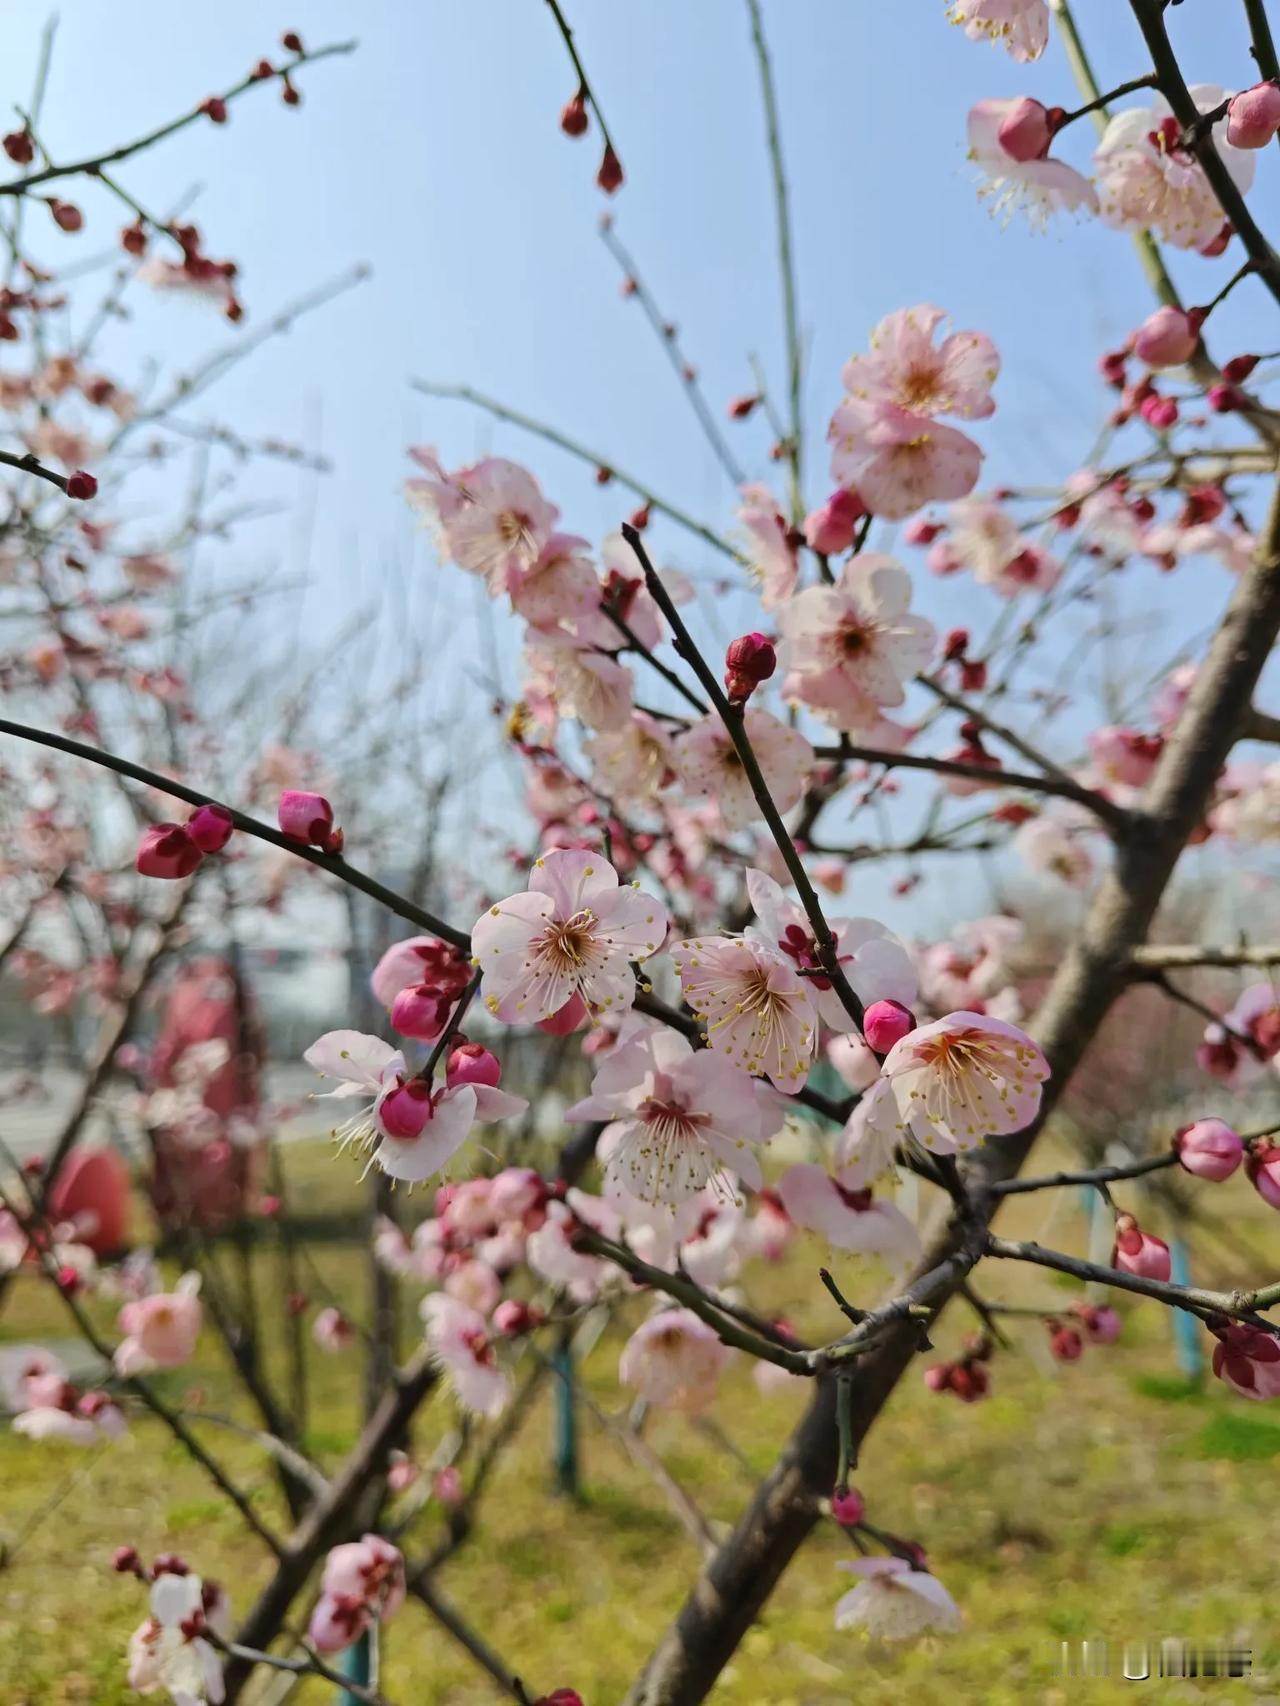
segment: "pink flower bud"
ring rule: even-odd
[[[1243,394],[1236,385],[1223,382],[1218,382],[1209,387],[1206,396],[1211,411],[1221,414],[1235,412],[1242,408],[1246,400]]]
[[[189,817],[185,826],[188,834],[202,853],[213,854],[222,850],[234,832],[234,822],[231,813],[223,806],[211,803],[199,806]]]
[[[65,494],[70,498],[81,501],[87,501],[97,495],[98,483],[95,477],[83,470],[77,470],[68,477]]]
[[[867,1007],[864,1016],[864,1037],[869,1047],[877,1054],[884,1055],[898,1042],[916,1028],[916,1022],[910,1010],[896,1000],[879,1000]]]
[[[278,820],[281,831],[291,839],[317,847],[326,852],[339,852],[342,845],[341,831],[335,831],[333,809],[328,800],[315,793],[285,789],[281,793],[278,806]]]
[[[583,1698],[575,1689],[568,1687],[555,1688],[551,1693],[540,1697],[534,1702],[532,1706],[584,1706]]]
[[[1150,315],[1136,331],[1132,341],[1133,353],[1150,368],[1159,369],[1181,365],[1190,359],[1199,343],[1199,324],[1196,318],[1181,309],[1170,306],[1162,306]]]
[[[919,547],[930,546],[944,531],[944,524],[921,517],[915,517],[907,523],[903,529],[902,536],[904,543]]]
[[[1072,1312],[1080,1322],[1084,1333],[1089,1342],[1102,1345],[1113,1343],[1120,1335],[1122,1325],[1120,1315],[1113,1309],[1106,1306],[1096,1307],[1083,1302],[1072,1305]]]
[[[455,1048],[449,1056],[446,1077],[448,1087],[465,1084],[477,1084],[495,1088],[501,1081],[502,1069],[496,1057],[481,1044],[465,1041]]]
[[[1262,82],[1233,96],[1228,104],[1227,125],[1227,140],[1233,146],[1244,149],[1259,149],[1268,145],[1280,129],[1280,89],[1272,82]]]
[[[113,1555],[112,1564],[113,1570],[119,1573],[128,1573],[141,1576],[143,1572],[138,1552],[133,1546],[121,1546],[116,1549]]]
[[[1275,1147],[1265,1142],[1259,1142],[1252,1146],[1245,1162],[1247,1176],[1257,1192],[1268,1205],[1274,1208],[1280,1208],[1280,1147]]]
[[[842,488],[832,494],[825,503],[806,517],[803,526],[804,539],[812,549],[826,555],[842,553],[853,545],[855,526],[868,514],[865,506],[857,492]]]
[[[725,657],[726,668],[724,680],[731,704],[741,705],[751,696],[755,688],[773,675],[777,662],[775,649],[771,641],[762,633],[753,632],[736,639],[727,646]]]
[[[1009,158],[1020,163],[1042,159],[1047,155],[1053,134],[1053,127],[1049,112],[1039,101],[1024,97],[1011,105],[997,132],[999,144]]]
[[[443,1030],[455,998],[434,985],[424,982],[407,986],[398,993],[392,1003],[389,1016],[392,1027],[401,1035],[419,1041],[430,1042],[438,1038]]]
[[[854,1487],[848,1487],[845,1491],[833,1493],[831,1499],[831,1515],[842,1526],[851,1528],[860,1523],[865,1513],[865,1502],[861,1494]]]
[[[495,1332],[505,1338],[516,1338],[522,1336],[541,1324],[544,1318],[541,1311],[519,1300],[505,1299],[493,1310],[492,1323]]]
[[[1175,425],[1179,417],[1178,404],[1174,398],[1152,395],[1142,402],[1140,412],[1142,416],[1150,425],[1158,430],[1166,430]]]
[[[578,137],[587,131],[589,120],[584,92],[580,90],[565,104],[560,116],[560,128],[567,136]]]
[[[942,1392],[949,1389],[952,1369],[950,1364],[932,1365],[925,1370],[923,1378],[927,1389],[934,1392]]]
[[[436,1498],[442,1503],[448,1505],[457,1505],[462,1501],[464,1489],[460,1473],[454,1465],[447,1465],[436,1472],[433,1478],[433,1491]]]
[[[168,879],[182,879],[192,874],[202,861],[202,851],[184,826],[170,823],[149,826],[143,833],[135,860],[135,867],[142,875]]]
[[[1204,1118],[1182,1129],[1175,1136],[1175,1144],[1182,1167],[1196,1176],[1213,1181],[1224,1180],[1237,1170],[1243,1158],[1244,1146],[1240,1136],[1222,1120],[1215,1118]]]
[[[432,1114],[431,1086],[425,1079],[411,1078],[384,1096],[377,1106],[377,1123],[386,1136],[397,1140],[410,1141],[420,1136]]]
[[[1117,1217],[1115,1243],[1112,1256],[1112,1266],[1119,1270],[1144,1278],[1167,1281],[1171,1278],[1171,1260],[1168,1246],[1162,1240],[1142,1231],[1132,1216],[1123,1214]]]

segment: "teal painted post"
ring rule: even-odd
[[[558,1377],[555,1383],[555,1408],[553,1462],[556,1489],[559,1493],[576,1498],[579,1493],[579,1473],[577,1419],[575,1397],[575,1372],[570,1329],[565,1327],[551,1359],[553,1368]]]
[[[366,1633],[360,1636],[356,1642],[342,1652],[335,1667],[352,1682],[366,1688],[371,1682],[371,1655],[370,1636]],[[362,1706],[358,1697],[342,1689],[338,1696],[338,1706]]]
[[[1176,1355],[1179,1366],[1190,1384],[1200,1384],[1205,1376],[1206,1362],[1198,1317],[1185,1310],[1176,1309],[1172,1311]],[[1184,1287],[1191,1284],[1188,1246],[1181,1237],[1170,1238],[1171,1276],[1174,1283]]]

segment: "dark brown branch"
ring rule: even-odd
[[[986,1254],[997,1258],[1017,1260],[1041,1266],[1087,1281],[1134,1293],[1194,1314],[1210,1322],[1225,1315],[1267,1328],[1273,1325],[1257,1316],[1257,1311],[1280,1302],[1280,1282],[1250,1290],[1219,1292],[1154,1280],[1050,1250],[1034,1242],[1009,1240],[993,1236],[987,1239]]]
[[[1140,1177],[1175,1165],[1178,1160],[1177,1153],[1172,1150],[1131,1163],[1074,1171],[1061,1171],[1054,1174],[1035,1178],[1017,1178],[1001,1181],[991,1186],[991,1194],[998,1197],[1029,1193],[1050,1188],[1103,1185]]]

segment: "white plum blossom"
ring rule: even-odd
[[[669,1309],[653,1315],[634,1332],[623,1349],[619,1363],[619,1379],[647,1402],[696,1414],[704,1411],[715,1396],[719,1377],[731,1353],[709,1325],[688,1309]]]
[[[1196,156],[1181,145],[1182,128],[1164,97],[1155,94],[1149,107],[1129,109],[1111,117],[1094,156],[1102,219],[1109,224],[1125,230],[1151,229],[1174,247],[1200,249],[1212,241],[1224,224],[1225,214]],[[1227,140],[1225,117],[1212,126],[1214,147],[1239,190],[1248,191],[1256,168],[1252,151],[1235,148]],[[1224,89],[1203,83],[1189,89],[1198,112],[1207,113],[1224,103]]]
[[[446,1375],[459,1404],[469,1412],[492,1419],[500,1415],[513,1393],[511,1377],[498,1363],[483,1315],[462,1301],[441,1291],[424,1297],[420,1307],[425,1326],[425,1336],[433,1358]]]
[[[862,1579],[838,1601],[835,1613],[836,1629],[862,1628],[871,1638],[889,1640],[913,1639],[933,1630],[950,1631],[960,1626],[960,1611],[942,1583],[926,1571],[913,1568],[906,1560],[898,1557],[874,1557],[836,1563],[837,1567]]]
[[[1004,45],[1012,58],[1021,63],[1037,60],[1045,51],[1049,35],[1049,0],[949,0],[948,19],[963,28],[971,40],[987,39]]]
[[[872,1117],[878,1133],[896,1132],[899,1138],[909,1135],[933,1153],[948,1154],[974,1147],[987,1137],[1022,1131],[1039,1112],[1043,1082],[1050,1076],[1048,1063],[1036,1042],[1018,1028],[985,1014],[957,1011],[911,1032],[896,1043],[885,1058],[881,1074],[892,1090],[892,1099],[879,1095]]]
[[[755,1149],[776,1132],[783,1118],[781,1103],[755,1082],[747,1071],[711,1050],[697,1050],[673,1030],[642,1026],[638,1038],[608,1055],[594,1077],[590,1095],[567,1110],[565,1118],[609,1121],[598,1146],[605,1164],[606,1187],[612,1179],[640,1201],[678,1203],[717,1182],[724,1193],[732,1194],[732,1176],[758,1190],[764,1183]]]

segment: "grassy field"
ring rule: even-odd
[[[849,1544],[828,1525],[805,1548],[715,1690],[718,1706],[973,1702],[988,1706],[1131,1700],[1133,1683],[1062,1681],[1055,1670],[1060,1639],[1176,1636],[1250,1646],[1256,1675],[1246,1682],[1149,1682],[1146,1695],[1161,1702],[1215,1698],[1280,1701],[1280,1636],[1274,1618],[1275,1459],[1280,1458],[1280,1406],[1249,1405],[1214,1381],[1197,1391],[1178,1373],[1165,1312],[1126,1306],[1124,1339],[1062,1369],[1048,1359],[1039,1322],[1013,1322],[1018,1351],[997,1358],[992,1398],[969,1408],[907,1379],[872,1438],[856,1476],[876,1524],[920,1539],[966,1615],[962,1633],[908,1649],[879,1649],[831,1625]],[[135,1698],[123,1683],[123,1646],[143,1610],[139,1584],[110,1572],[113,1547],[179,1551],[227,1585],[241,1610],[270,1572],[263,1554],[183,1451],[143,1419],[102,1454],[0,1433],[0,1530],[10,1550],[0,1581],[0,1699],[10,1706],[112,1706]],[[582,1416],[583,1496],[579,1502],[551,1494],[552,1405],[544,1390],[488,1485],[479,1530],[442,1568],[439,1586],[536,1689],[573,1683],[591,1706],[613,1706],[681,1598],[697,1565],[696,1550],[659,1489],[590,1416]],[[803,1390],[760,1396],[746,1366],[735,1367],[716,1413],[734,1454],[683,1417],[652,1416],[645,1436],[712,1524],[731,1523],[801,1410]],[[411,1600],[386,1635],[382,1686],[404,1706],[477,1706],[500,1697],[466,1654]],[[311,1445],[333,1464],[358,1429],[356,1359],[311,1356]],[[767,1300],[816,1337],[839,1330],[813,1272],[827,1252],[805,1241],[766,1278]],[[211,1338],[196,1364],[159,1381],[169,1398],[214,1414],[248,1415]],[[66,1337],[66,1316],[41,1287],[21,1284],[0,1320],[0,1342]],[[254,1488],[263,1511],[284,1522],[262,1453],[225,1429],[204,1424],[201,1437]],[[1075,1289],[1040,1271],[987,1268],[982,1289],[1009,1302],[1067,1302]],[[349,1202],[350,1175],[300,1145],[289,1160],[313,1209]],[[312,1251],[327,1284],[358,1314],[367,1284],[359,1250],[328,1243]],[[618,1331],[609,1330],[583,1365],[585,1387],[603,1409],[616,1412]],[[1259,1249],[1276,1253],[1273,1223],[1241,1179],[1220,1188]],[[440,1398],[419,1414],[415,1444],[425,1460],[453,1419]],[[959,1305],[934,1334],[939,1355],[956,1350],[973,1321]],[[1080,1249],[1084,1221],[1069,1206],[1052,1231],[1059,1243]],[[404,1543],[410,1555],[430,1547],[442,1530],[428,1511]],[[1045,1207],[1023,1198],[1009,1229],[1039,1232]],[[1203,1258],[1197,1277],[1218,1282],[1243,1277],[1227,1258]],[[309,1681],[293,1700],[332,1700],[328,1686]],[[262,1255],[260,1285],[279,1285],[271,1255]]]

